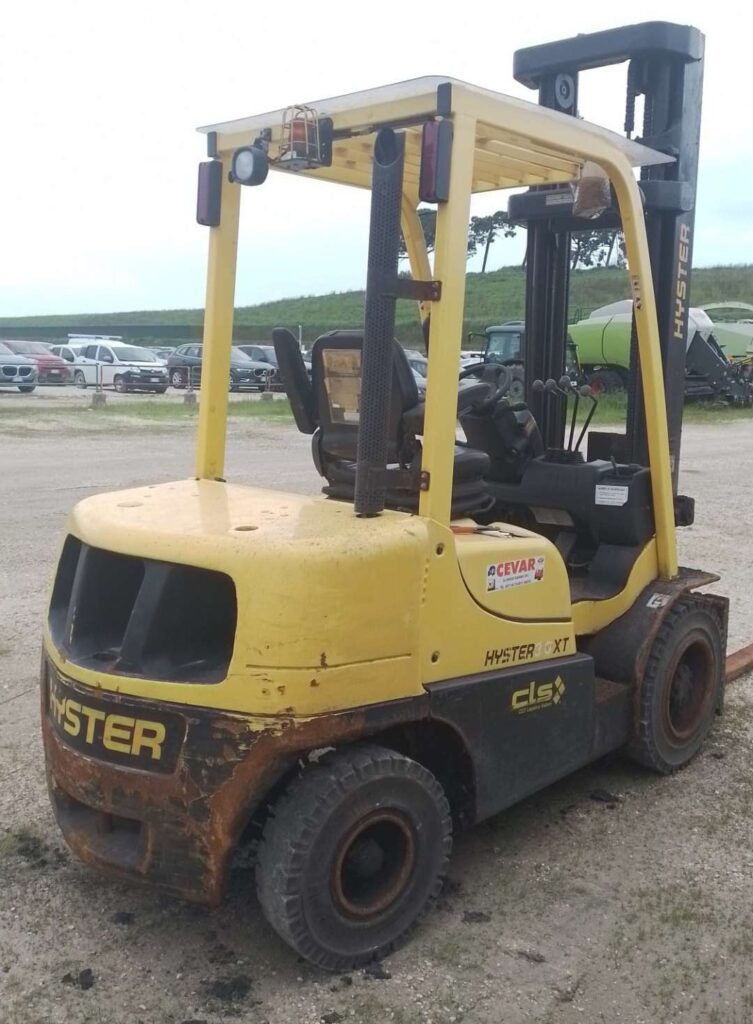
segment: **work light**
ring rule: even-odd
[[[268,173],[268,161],[266,153],[260,148],[256,146],[247,146],[237,149],[233,154],[231,166],[231,175],[233,180],[243,185],[259,185],[265,181]]]

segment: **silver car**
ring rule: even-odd
[[[21,393],[30,393],[35,390],[38,378],[38,371],[35,361],[25,356],[14,353],[0,341],[0,386],[9,387],[16,386]]]

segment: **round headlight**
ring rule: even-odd
[[[268,173],[268,160],[265,152],[258,147],[249,146],[237,149],[232,157],[231,172],[233,179],[243,185],[258,185],[264,182]]]

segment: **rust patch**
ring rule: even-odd
[[[303,723],[292,716],[271,718],[267,730],[251,732],[242,716],[173,706],[185,721],[185,739],[173,774],[159,774],[136,770],[88,757],[68,746],[52,727],[47,712],[46,667],[42,687],[42,726],[50,794],[56,816],[68,845],[82,861],[105,871],[146,881],[181,898],[215,905],[221,900],[233,851],[251,815],[275,782],[309,750],[351,742],[396,722],[414,720],[427,714],[428,704],[423,698],[349,712],[323,715]],[[160,702],[141,701],[145,713],[165,706]],[[115,708],[127,699],[113,693],[106,696]],[[88,690],[65,680],[85,698]]]

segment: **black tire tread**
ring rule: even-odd
[[[655,686],[659,679],[659,665],[667,645],[671,643],[674,630],[686,615],[701,610],[706,611],[719,627],[720,625],[711,605],[703,600],[702,594],[678,599],[673,605],[656,634],[647,663],[640,689],[640,698],[634,735],[628,746],[628,754],[636,762],[660,774],[667,775],[672,774],[682,767],[669,764],[660,754],[656,745],[652,723],[652,706]]]
[[[441,889],[452,846],[452,827],[450,807],[443,789],[431,773],[420,764],[388,748],[372,744],[362,744],[347,750],[327,754],[318,762],[306,764],[275,804],[267,821],[257,852],[257,895],[265,916],[278,935],[306,959],[327,970],[347,970],[383,958],[401,945],[435,901]],[[381,774],[384,769],[418,779],[430,790],[441,809],[443,830],[445,835],[442,865],[435,885],[422,910],[402,934],[370,954],[346,958],[321,948],[310,934],[304,917],[302,905],[294,890],[305,862],[305,852],[331,805],[332,799]]]

